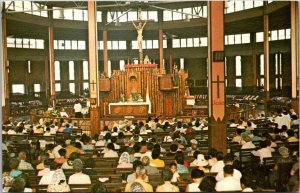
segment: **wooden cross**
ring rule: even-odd
[[[212,81],[212,83],[216,83],[217,85],[217,98],[220,98],[219,94],[220,96],[220,93],[219,89],[220,83],[224,83],[224,81],[220,81],[219,78],[219,76],[217,76],[217,81]]]
[[[97,83],[93,80],[90,84],[92,85],[92,91],[95,91],[95,88],[94,88],[96,84]]]

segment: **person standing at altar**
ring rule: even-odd
[[[81,114],[82,109],[82,105],[80,104],[79,100],[76,100],[76,104],[75,102],[73,109],[74,108],[75,113],[75,117],[78,118],[82,118],[82,112]]]

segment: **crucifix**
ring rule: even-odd
[[[220,83],[224,83],[224,81],[221,81],[219,80],[219,76],[217,76],[217,81],[212,81],[212,83],[216,83],[217,85],[217,98],[220,98],[220,90],[219,92]]]
[[[143,38],[142,33],[145,26],[147,22],[147,19],[144,23],[143,25],[141,15],[141,9],[139,9],[138,12],[138,25],[137,25],[132,21],[133,26],[134,26],[137,31],[138,37],[137,35],[137,39],[139,50],[139,63],[142,64],[143,62],[143,51],[142,46]]]
[[[92,91],[95,91],[95,87],[96,83],[94,80],[91,82],[90,81],[90,85],[92,85]]]

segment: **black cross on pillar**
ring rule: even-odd
[[[224,83],[224,81],[220,81],[219,78],[219,76],[217,76],[217,81],[212,81],[212,83],[216,83],[217,85],[217,98],[221,98],[219,97],[220,93],[219,89],[220,83]]]
[[[90,83],[92,86],[92,91],[95,91],[95,87],[96,83],[94,80]]]

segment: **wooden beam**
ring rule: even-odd
[[[219,151],[226,153],[227,149],[226,121],[225,112],[225,75],[224,52],[224,2],[220,1],[209,1],[208,4],[208,82],[209,80],[208,89],[209,110],[210,134],[209,138],[210,142],[210,146],[215,148]]]
[[[94,135],[95,133],[99,133],[99,106],[100,102],[99,89],[98,66],[98,53],[97,42],[98,44],[97,37],[97,14],[96,1],[88,1],[88,43],[89,65],[89,85],[90,95],[91,101],[95,101],[91,104],[90,110],[91,128],[91,134]]]
[[[266,1],[264,1],[264,14],[263,18],[264,22],[264,30],[263,34],[264,40],[264,89],[266,96],[265,94],[267,101],[269,97],[269,89],[270,91],[269,84],[269,17],[266,11],[268,2]]]
[[[55,76],[54,55],[54,37],[53,22],[52,24],[53,18],[53,13],[52,11],[48,11],[48,18],[49,22],[48,31],[48,53],[49,65],[50,81],[49,79],[50,87],[50,100],[49,102],[53,108],[55,108],[56,102],[55,103],[56,99],[55,82]]]
[[[294,100],[297,96],[297,77],[299,77],[298,73],[299,63],[298,53],[299,49],[299,35],[298,37],[299,30],[298,9],[298,2],[294,1],[291,1],[291,96]]]

